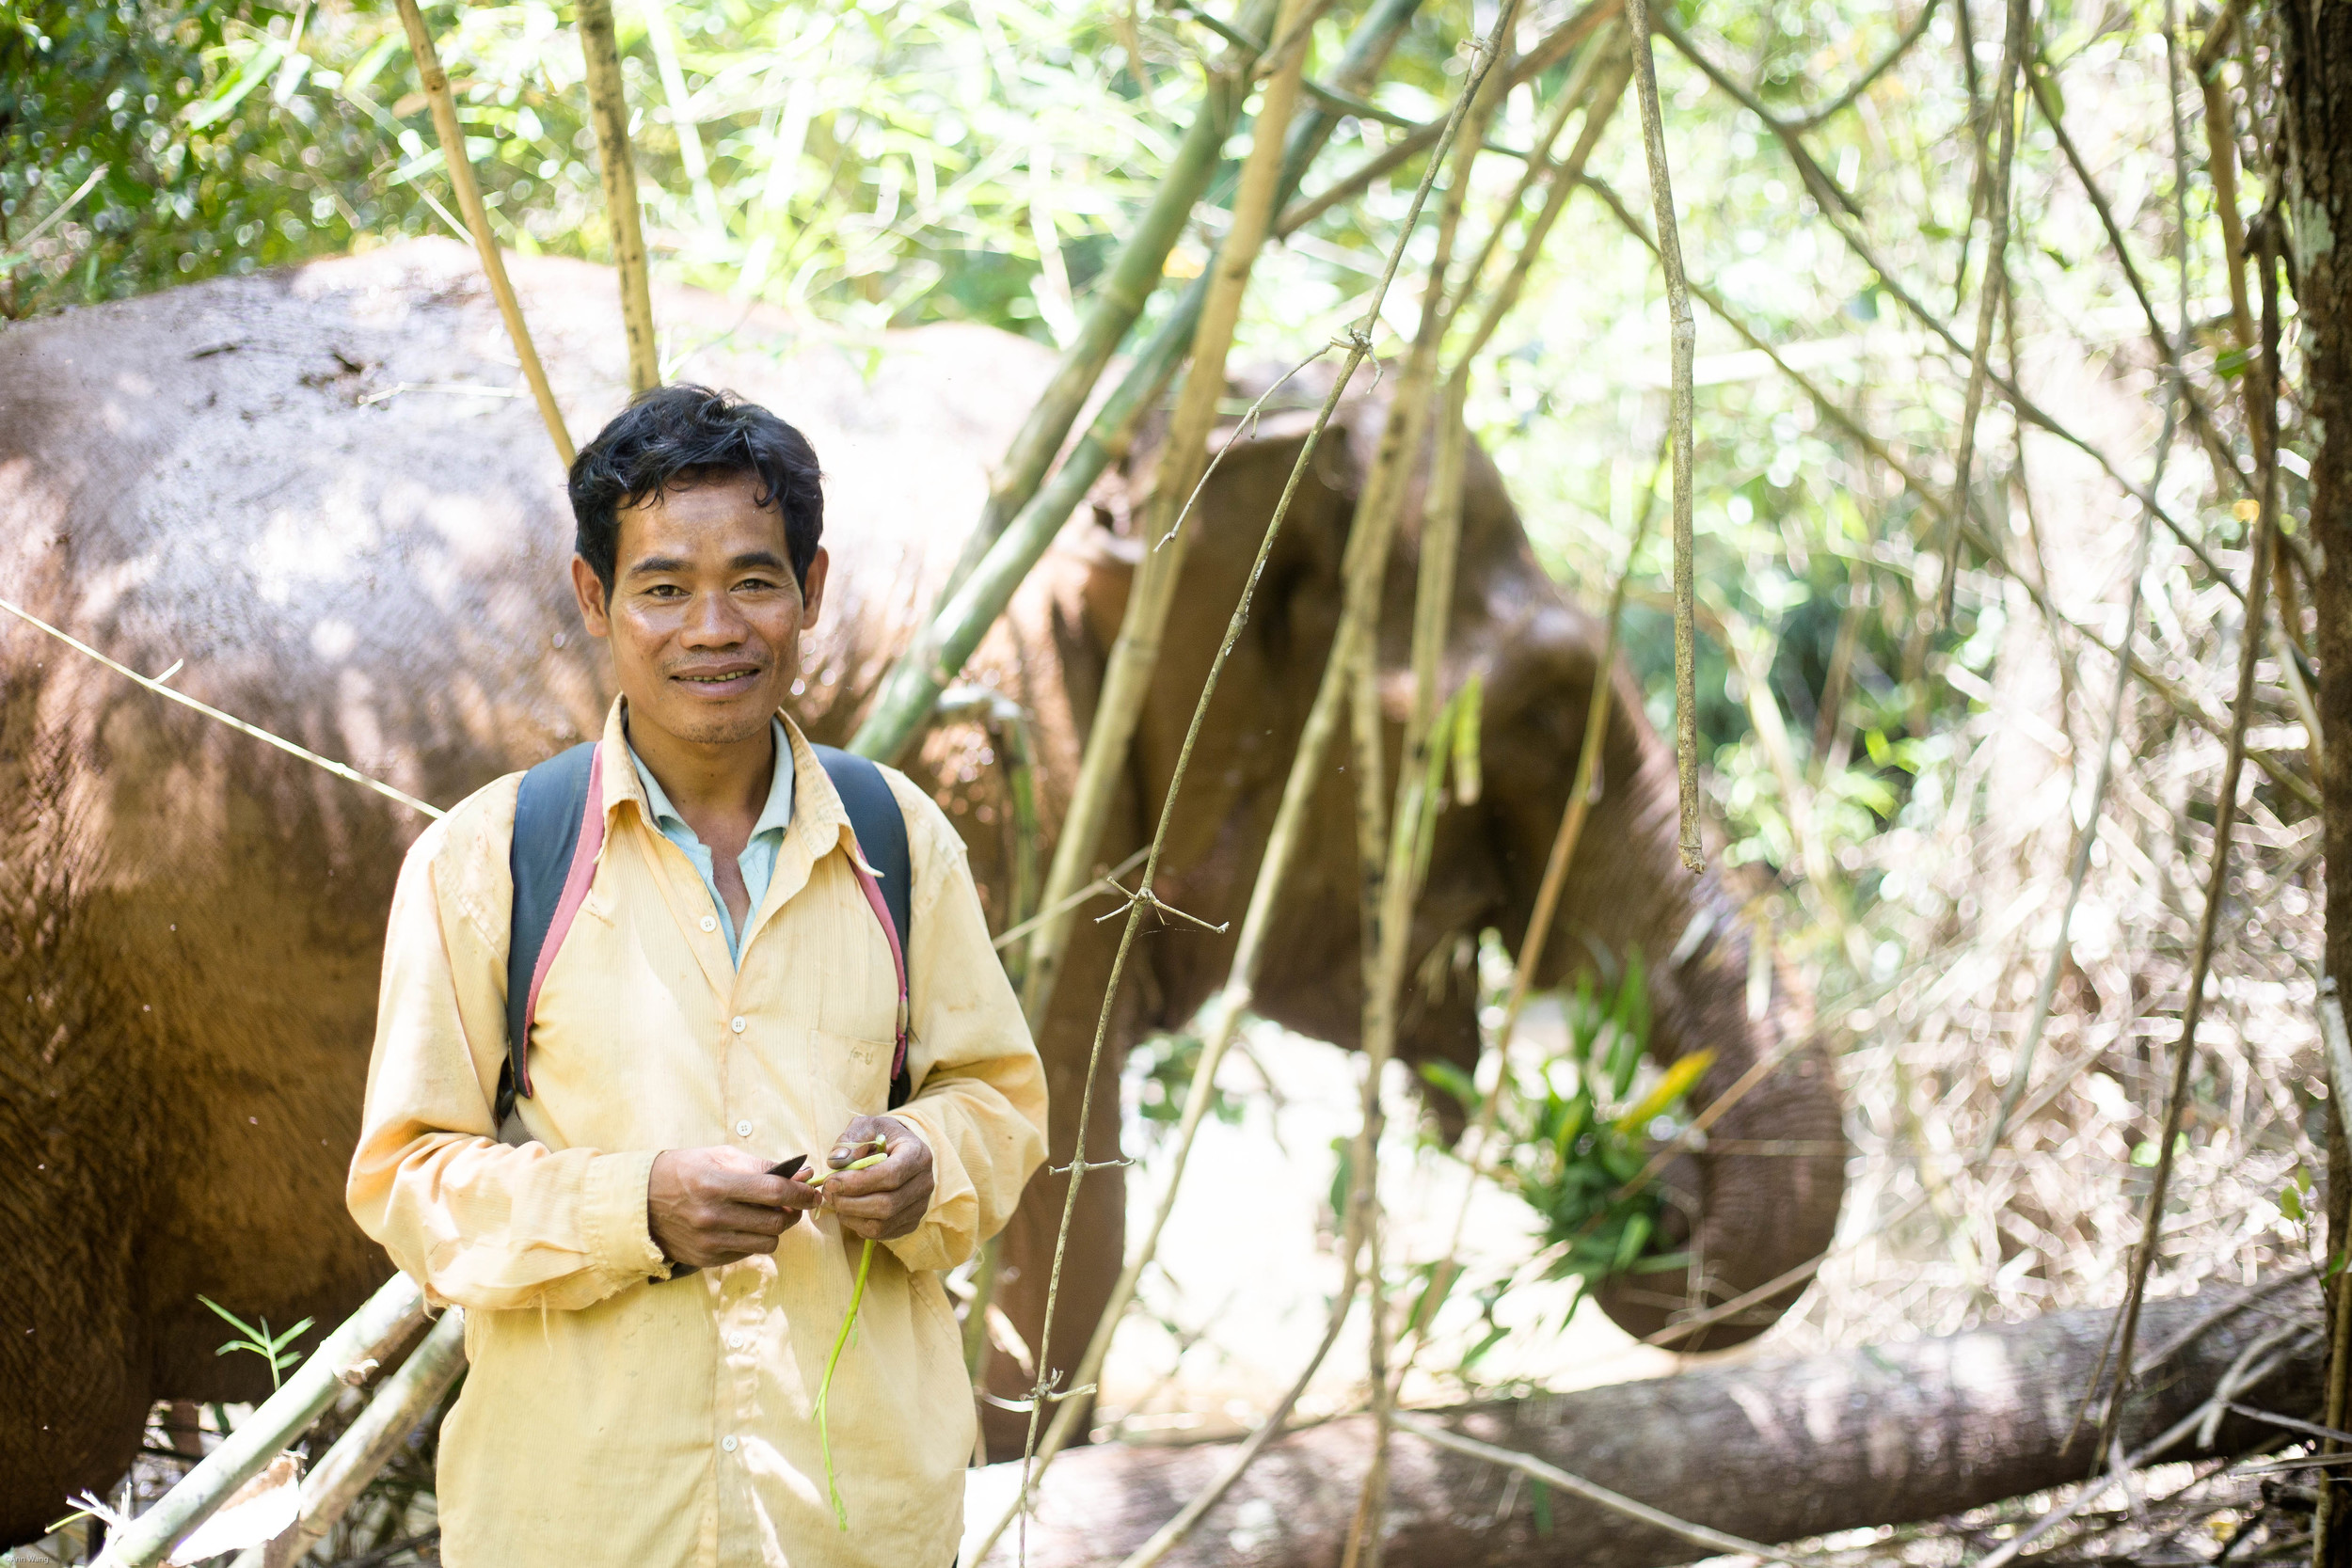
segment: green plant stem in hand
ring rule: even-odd
[[[829,1497],[839,1529],[846,1532],[849,1528],[846,1508],[837,1487],[829,1433],[829,1399],[835,1370],[856,1323],[877,1243],[869,1238],[864,1244],[850,1306],[830,1354],[815,1404]],[[866,1164],[881,1157],[872,1155]]]
[[[855,1327],[876,1248],[874,1239],[864,1242],[850,1301],[826,1365],[815,1404],[829,1497],[839,1530],[848,1530],[846,1507],[838,1491],[829,1433],[829,1400],[835,1370]],[[879,1136],[869,1141],[877,1150],[835,1170],[826,1168],[803,1179],[806,1185],[820,1186],[835,1173],[870,1168],[887,1157],[887,1138]],[[850,1146],[853,1148],[868,1147],[867,1142]]]

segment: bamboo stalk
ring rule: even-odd
[[[2113,1378],[2096,1454],[2104,1458],[2111,1449],[2131,1377],[2132,1353],[2148,1279],[2153,1266],[2192,1069],[2199,1056],[2196,1038],[2222,902],[2227,892],[2230,850],[2245,752],[2245,733],[2254,704],[2255,668],[2264,646],[2263,625],[2278,509],[2276,449],[2279,321],[2273,239],[2277,226],[2265,223],[2257,270],[2264,298],[2263,350],[2259,364],[2265,440],[2258,440],[2260,503],[2246,602],[2236,694],[2220,787],[2214,810],[2212,862],[2191,966],[2161,1135],[2138,1246],[2133,1257]]]
[[[1633,74],[1643,126],[1645,154],[1655,213],[1657,248],[1665,280],[1673,326],[1671,419],[1674,483],[1672,522],[1676,687],[1676,748],[1679,807],[1677,847],[1686,869],[1695,874],[1704,870],[1704,853],[1698,828],[1698,803],[1692,470],[1694,415],[1692,371],[1695,333],[1680,250],[1657,88],[1648,0],[1625,0],[1632,40]]]
[[[293,1568],[351,1507],[429,1414],[466,1366],[463,1311],[446,1312],[399,1367],[373,1392],[367,1406],[302,1479],[300,1513],[295,1523],[275,1540],[247,1549],[236,1559],[231,1568]]]
[[[1025,1519],[1040,1474],[1074,1428],[1081,1408],[1074,1396],[1066,1398],[1041,1451],[1039,1418],[1052,1390],[1052,1327],[1078,1191],[1087,1171],[1086,1138],[1093,1102],[1093,1091],[1126,963],[1146,910],[1161,909],[1152,882],[1203,721],[1225,666],[1247,621],[1256,587],[1331,416],[1370,350],[1385,298],[1443,160],[1433,160],[1417,190],[1362,316],[1347,335],[1348,354],[1308,433],[1263,535],[1197,702],[1170,779],[1137,892],[1132,895],[1106,986],[1090,1051],[1073,1156],[1049,1276],[1021,1484],[1009,1508],[981,1536],[972,1555],[979,1562],[1015,1518]],[[1452,125],[1457,126],[1486,79],[1510,7],[1507,0],[1495,35],[1484,41],[1452,113]]]
[[[1494,1168],[1486,1149],[1497,1126],[1509,1069],[1509,1051],[1548,943],[1568,871],[1592,808],[1604,789],[1601,763],[1614,691],[1614,673],[1625,603],[1635,562],[1648,531],[1658,475],[1654,470],[1621,571],[1613,587],[1571,785],[1519,948],[1502,1020],[1483,1054],[1493,1064],[1492,1080],[1482,1095],[1469,1143],[1472,1151],[1446,1252],[1432,1274],[1426,1295],[1433,1304],[1445,1301],[1458,1271],[1457,1262],[1479,1178]],[[1434,1307],[1417,1326],[1416,1355],[1428,1339]],[[1671,454],[1661,450],[1658,468],[1663,468]]]
[[[430,108],[452,187],[524,374],[561,461],[568,469],[576,451],[502,261],[502,255],[490,226],[466,147],[449,82],[417,0],[396,1]]]
[[[1389,1444],[1396,1393],[1388,1376],[1389,1339],[1381,1263],[1382,1212],[1378,1178],[1382,1079],[1394,1052],[1405,970],[1425,865],[1419,850],[1422,824],[1434,810],[1435,773],[1432,748],[1458,562],[1467,449],[1467,366],[1447,382],[1422,538],[1412,635],[1413,697],[1390,821],[1378,820],[1375,797],[1359,807],[1359,840],[1364,846],[1366,908],[1377,912],[1363,933],[1369,961],[1364,1009],[1365,1086],[1354,1169],[1365,1230],[1370,1328],[1368,1378],[1373,1393],[1374,1451],[1343,1568],[1379,1568],[1384,1542]],[[1376,745],[1377,701],[1367,681],[1359,697],[1358,708]],[[1380,868],[1382,827],[1388,828],[1385,875]]]
[[[1242,167],[1230,230],[1219,251],[1191,346],[1187,374],[1158,456],[1153,487],[1139,532],[1140,557],[1059,833],[1041,899],[1055,908],[1093,876],[1093,867],[1151,683],[1186,557],[1199,528],[1182,528],[1207,464],[1207,446],[1225,388],[1225,368],[1244,298],[1273,213],[1289,125],[1298,100],[1305,51],[1294,50],[1290,61],[1267,81],[1254,123],[1252,148]],[[1064,911],[1042,923],[1029,944],[1023,1002],[1032,1030],[1041,1027],[1051,1004],[1075,911]],[[1295,26],[1306,0],[1282,0],[1277,26]]]
[[[362,1381],[381,1358],[412,1332],[426,1309],[421,1291],[405,1274],[396,1274],[351,1317],[328,1334],[316,1351],[213,1450],[157,1501],[114,1536],[92,1568],[154,1568],[182,1539],[217,1511],[237,1489],[263,1469],[319,1418],[347,1386]]]
[[[642,394],[661,385],[660,367],[626,99],[611,0],[579,0],[578,15],[592,121],[599,150],[600,175],[615,263],[619,276],[632,394]]]
[[[1437,145],[1444,127],[1442,120],[1413,125],[1406,135],[1338,178],[1322,191],[1285,209],[1276,223],[1276,235],[1284,237],[1368,187],[1374,181]],[[1615,20],[1623,10],[1619,0],[1589,0],[1586,6],[1510,67],[1507,87],[1522,86],[1558,64],[1606,23]],[[1487,150],[1507,152],[1508,149],[1491,148]]]
[[[1035,562],[1106,467],[1125,451],[1138,412],[1154,402],[1177,370],[1205,300],[1209,279],[1204,274],[1168,314],[1133,360],[1120,384],[1100,404],[1089,429],[1045,482],[1000,532],[895,665],[848,749],[884,761],[897,757],[918,731],[937,692],[952,680]],[[1417,0],[1383,0],[1359,30],[1341,70],[1368,77],[1375,72]],[[1279,202],[1289,199],[1328,129],[1328,117],[1300,115],[1286,150]]]
[[[1149,1266],[1177,1199],[1199,1127],[1214,1099],[1216,1074],[1250,1006],[1272,914],[1320,781],[1342,703],[1350,689],[1359,649],[1371,637],[1397,514],[1392,508],[1372,517],[1360,506],[1343,561],[1342,614],[1322,681],[1309,711],[1239,931],[1226,983],[1204,1012],[1210,1022],[1175,1135],[1165,1152],[1168,1177],[1150,1223],[1111,1292],[1073,1380],[1081,1386],[1095,1380],[1144,1270]],[[1581,167],[1581,157],[1570,158],[1561,178],[1573,180]],[[1049,1447],[1058,1447],[1055,1433],[1049,1433]]]
[[[1092,293],[1077,332],[1062,354],[1046,389],[1028,414],[996,469],[988,499],[940,597],[943,606],[978,567],[994,541],[1036,496],[1049,467],[1117,348],[1142,311],[1163,275],[1168,257],[1221,166],[1221,150],[1237,119],[1258,55],[1238,43],[1209,72],[1202,103],[1154,196]],[[1240,25],[1249,35],[1263,35],[1279,0],[1246,0]]]

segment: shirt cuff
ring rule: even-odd
[[[616,1277],[666,1277],[670,1265],[650,1236],[648,1211],[649,1170],[658,1151],[633,1151],[596,1156],[590,1162],[581,1200],[583,1239],[594,1265]]]

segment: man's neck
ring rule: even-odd
[[[739,851],[766,801],[773,781],[775,762],[775,726],[772,721],[741,742],[704,743],[684,740],[650,725],[629,722],[624,718],[629,745],[668,796],[673,806],[707,845],[733,844]]]

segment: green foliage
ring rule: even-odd
[[[1129,1090],[1130,1126],[1139,1126],[1146,1142],[1155,1142],[1173,1130],[1182,1118],[1184,1104],[1204,1047],[1202,1037],[1191,1029],[1150,1036],[1129,1050],[1125,1073]],[[1235,1125],[1242,1116],[1243,1101],[1219,1087],[1215,1087],[1207,1113],[1224,1125]]]
[[[292,1349],[293,1342],[311,1327],[314,1320],[307,1316],[284,1331],[273,1335],[265,1318],[252,1325],[210,1298],[199,1293],[197,1299],[237,1330],[240,1337],[219,1346],[215,1354],[221,1355],[244,1352],[261,1356],[269,1367],[274,1389],[280,1386],[282,1372],[299,1364],[303,1357]]]
[[[1198,91],[1185,70],[1188,34],[1136,40],[1167,71],[1147,106],[1106,18],[1072,19],[1005,0],[751,8],[730,0],[616,7],[650,248],[670,276],[787,305],[815,306],[870,324],[972,318],[1053,337],[1065,331],[1125,212],[1144,198]],[[378,0],[326,8],[256,0],[81,8],[60,0],[0,2],[0,252],[102,165],[104,182],[15,269],[14,315],[456,228],[430,119],[396,13]],[[426,7],[496,230],[513,247],[603,259],[610,254],[569,8],[525,4]]]
[[[1688,1094],[1713,1060],[1708,1051],[1686,1055],[1662,1071],[1644,1072],[1651,1020],[1643,963],[1634,954],[1611,990],[1602,990],[1587,974],[1563,1004],[1567,1040],[1564,1050],[1533,1070],[1515,1069],[1504,1077],[1497,1112],[1503,1154],[1493,1175],[1531,1207],[1539,1217],[1552,1277],[1578,1276],[1588,1287],[1613,1275],[1677,1268],[1687,1257],[1660,1249],[1663,1196],[1654,1183],[1640,1181],[1655,1148],[1681,1130]],[[1429,1062],[1422,1069],[1424,1078],[1474,1117],[1482,1098],[1468,1074],[1450,1063]],[[1415,1322],[1434,1317],[1437,1301],[1412,1308]],[[1494,1329],[1475,1358],[1501,1337]]]

